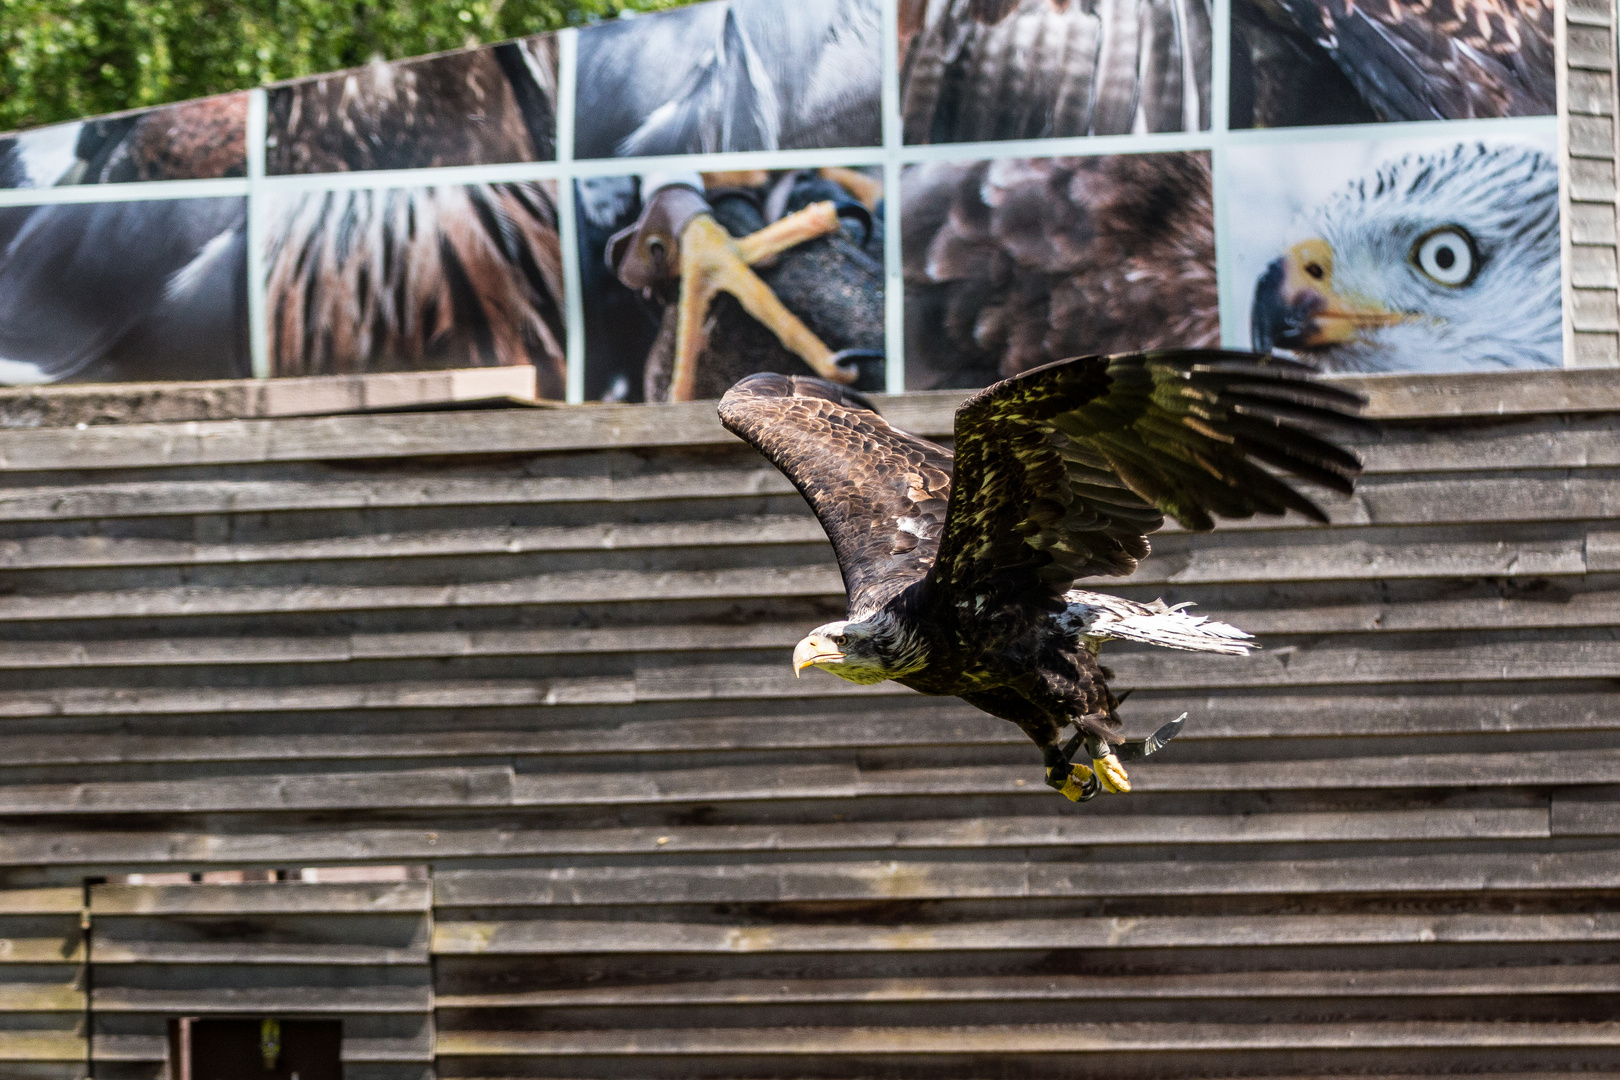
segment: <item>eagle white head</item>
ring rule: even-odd
[[[1251,312],[1251,335],[1256,352],[1289,349],[1329,370],[1361,372],[1427,372],[1553,367],[1563,363],[1558,178],[1557,162],[1533,147],[1460,144],[1446,151],[1402,157],[1351,183],[1347,190],[1303,219],[1299,240],[1270,264],[1258,282]]]
[[[850,682],[867,685],[904,675],[922,666],[926,660],[925,648],[891,616],[881,612],[866,619],[834,621],[816,628],[798,643],[792,655],[796,677],[808,666],[817,667]]]

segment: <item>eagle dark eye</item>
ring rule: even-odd
[[[842,646],[846,644],[847,639],[845,635],[835,635],[832,640],[837,646]]]
[[[1448,226],[1426,234],[1414,247],[1412,259],[1423,273],[1441,285],[1456,287],[1468,284],[1474,276],[1477,260],[1472,237],[1458,226]]]

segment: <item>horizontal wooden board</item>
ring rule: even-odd
[[[727,1029],[573,1033],[563,1038],[554,1033],[441,1033],[438,1052],[446,1057],[484,1054],[584,1055],[589,1054],[802,1054],[834,1053],[907,1054],[1076,1052],[1112,1050],[1349,1048],[1375,1046],[1620,1046],[1620,1023],[1576,1025],[1401,1023],[1345,1025],[1126,1025],[1008,1026],[980,1029],[817,1030],[812,1031]]]
[[[1421,995],[1426,996],[1498,995],[1505,993],[1583,994],[1620,992],[1620,967],[1611,964],[1454,970],[1434,969],[1227,972],[1191,974],[1117,975],[1052,974],[1043,977],[967,976],[952,978],[873,980],[745,980],[565,988],[505,994],[437,994],[435,1001],[440,1009],[568,1007],[594,1006],[630,1009],[664,1005],[756,1005],[897,1002],[903,1003],[970,1002],[1016,1003],[1038,1001],[1256,999],[1300,997],[1348,998]]]
[[[343,772],[307,772],[268,777],[219,777],[0,786],[0,814],[106,815],[114,813],[239,812],[490,807],[647,806],[681,803],[725,803],[785,799],[849,799],[1021,794],[1049,799],[1033,750],[1026,764],[861,768],[857,762],[641,769],[631,778],[615,772],[518,772],[506,765]],[[1133,790],[1140,793],[1545,786],[1620,784],[1620,749],[1410,754],[1222,763],[1148,763],[1132,770]]]
[[[273,913],[324,914],[365,914],[427,911],[431,905],[430,890],[425,884],[410,882],[384,883],[282,883],[204,884],[171,886],[102,884],[89,890],[92,916],[184,914],[193,915],[255,915]]]
[[[937,863],[915,858],[889,860],[722,863],[569,867],[564,869],[447,871],[435,876],[435,901],[441,907],[553,906],[627,904],[745,903],[870,900],[1112,896],[1375,894],[1603,889],[1620,873],[1620,852],[1541,852],[1509,849],[1496,854],[1483,849],[1469,854],[1435,854],[1225,862],[1212,858],[1189,858],[1172,862],[1100,862],[1092,852],[1082,861],[972,858]]]
[[[434,1006],[431,986],[425,978],[419,987],[375,986],[334,987],[318,985],[262,988],[250,985],[191,989],[155,989],[148,987],[98,987],[93,994],[94,1012],[99,1015],[161,1013],[174,1015],[305,1014],[309,1015],[428,1014]],[[330,978],[324,970],[317,978]]]
[[[20,1031],[0,1030],[0,1062],[83,1062],[87,1056],[87,1044],[84,1034],[70,1030]]]
[[[257,865],[281,859],[307,864],[363,862],[394,858],[446,860],[693,853],[732,853],[756,858],[768,852],[1032,848],[1122,844],[1143,845],[1318,843],[1541,839],[1552,835],[1546,806],[1511,809],[1467,808],[1214,815],[1131,814],[1006,817],[740,826],[667,825],[613,829],[432,827],[412,829],[354,828],[340,835],[317,831],[210,834],[171,829],[154,838],[138,832],[77,832],[57,830],[41,835],[13,832],[0,838],[0,860],[11,863],[76,865],[114,862],[165,865]],[[1580,833],[1586,820],[1560,808],[1560,835]],[[1600,820],[1607,825],[1620,819],[1611,809]]]
[[[432,948],[435,955],[488,954],[897,952],[984,951],[1015,949],[1101,949],[1232,948],[1323,945],[1364,946],[1404,944],[1601,941],[1620,941],[1620,915],[1609,913],[1582,915],[1390,915],[1361,913],[1342,915],[1267,915],[1247,918],[1140,916],[886,925],[720,925],[659,920],[642,923],[557,919],[520,919],[508,922],[460,919],[446,910],[436,921]]]

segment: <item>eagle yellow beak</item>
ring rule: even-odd
[[[826,661],[834,661],[843,659],[845,655],[820,635],[812,634],[801,640],[795,648],[793,655],[793,664],[796,677],[800,677],[800,673],[806,667]]]
[[[1325,239],[1313,238],[1292,246],[1283,257],[1273,262],[1257,288],[1252,315],[1252,331],[1257,351],[1267,352],[1274,345],[1298,349],[1322,348],[1354,341],[1364,330],[1395,325],[1412,319],[1410,314],[1394,311],[1372,299],[1341,292],[1334,285],[1334,249]]]

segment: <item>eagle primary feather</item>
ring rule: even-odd
[[[1312,380],[1305,365],[1273,357],[1205,349],[1071,359],[1037,368],[976,393],[956,411],[954,452],[892,427],[857,393],[813,379],[762,373],[739,382],[719,404],[723,425],[762,451],[803,493],[832,541],[849,596],[847,619],[816,629],[795,651],[796,667],[815,665],[858,683],[894,680],[925,693],[957,696],[1026,730],[1045,755],[1048,783],[1076,800],[1096,793],[1089,771],[1069,760],[1084,742],[1107,787],[1129,789],[1114,749],[1119,721],[1095,648],[1112,637],[1209,652],[1247,652],[1242,631],[1168,609],[1070,589],[1077,577],[1129,575],[1149,552],[1148,536],[1170,515],[1194,531],[1212,529],[1215,518],[1294,512],[1326,522],[1319,505],[1266,465],[1347,494],[1360,470],[1359,459],[1318,432],[1361,427],[1359,395]],[[1065,745],[1059,735],[1072,723],[1079,733]]]

